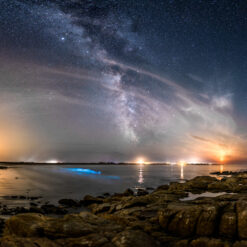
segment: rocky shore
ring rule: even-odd
[[[173,182],[169,185],[162,185],[150,193],[146,190],[140,190],[135,193],[128,188],[124,193],[111,195],[107,194],[99,197],[86,196],[80,202],[69,199],[63,199],[58,202],[62,206],[45,205],[47,209],[33,205],[25,212],[13,216],[6,221],[1,220],[2,234],[0,241],[0,247],[61,247],[150,247],[155,246],[182,247],[247,247],[247,172],[227,173],[221,180],[208,176],[197,177],[184,183]],[[182,200],[190,193],[197,194],[208,192],[225,192],[225,194],[217,197],[200,197],[194,200]],[[77,209],[83,207],[88,210],[79,213],[67,214],[71,208]],[[55,216],[46,215],[52,211]],[[60,210],[59,214],[55,210]]]

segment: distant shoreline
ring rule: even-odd
[[[140,164],[132,162],[121,162],[117,163],[113,162],[74,162],[59,162],[55,163],[45,162],[6,162],[2,161],[1,163],[0,161],[0,165],[114,165],[112,166],[121,165],[179,165],[179,163],[154,163],[156,162],[152,163]],[[198,165],[202,166],[213,165],[223,165],[225,164],[209,163],[187,163],[184,165]]]

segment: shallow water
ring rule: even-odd
[[[210,192],[206,192],[199,194],[194,194],[190,192],[189,192],[187,197],[179,199],[181,200],[179,201],[187,201],[194,200],[201,197],[215,197],[227,194],[234,194],[232,193],[220,192],[214,193]]]
[[[208,175],[212,172],[225,170],[236,171],[247,169],[247,165],[188,165],[184,166],[174,165],[75,165],[16,165],[5,170],[0,170],[0,202],[9,205],[22,205],[24,200],[14,200],[5,196],[21,195],[28,196],[42,196],[41,202],[47,202],[56,203],[59,199],[63,198],[82,199],[86,194],[101,195],[106,192],[112,193],[117,192],[122,192],[127,188],[137,188],[156,187],[163,184],[167,184],[172,181],[183,181],[201,175]]]

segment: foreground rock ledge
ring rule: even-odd
[[[21,214],[11,217],[5,224],[3,235],[0,241],[0,247],[30,247],[100,247],[147,247],[151,246],[186,247],[247,247],[247,173],[241,172],[220,180],[207,176],[197,177],[184,183],[173,183],[161,186],[149,194],[143,191],[136,196],[129,189],[121,194],[97,198],[87,195],[80,203],[88,207],[91,212],[82,212],[78,214],[68,214],[62,218],[48,217],[41,214],[31,213]],[[181,201],[189,192],[196,193],[202,193],[206,191],[215,192],[230,192],[227,194],[216,197],[202,197],[192,201]]]

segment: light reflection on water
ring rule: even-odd
[[[101,195],[106,192],[113,193],[118,192],[122,192],[127,188],[139,188],[154,187],[174,181],[178,181],[190,179],[196,176],[207,175],[211,172],[220,171],[235,171],[247,169],[247,165],[226,165],[222,166],[218,165],[188,165],[184,166],[176,165],[144,165],[80,165],[76,166],[62,165],[20,165],[4,170],[0,170],[0,201],[3,196],[21,195],[38,196],[43,196],[43,200],[55,203],[62,198],[67,198],[82,199],[86,194]]]
[[[143,166],[141,163],[139,166],[139,171],[138,182],[141,186],[144,182],[143,171]]]
[[[184,165],[182,164],[179,166],[181,167],[180,170],[180,179],[183,180],[184,178]]]

